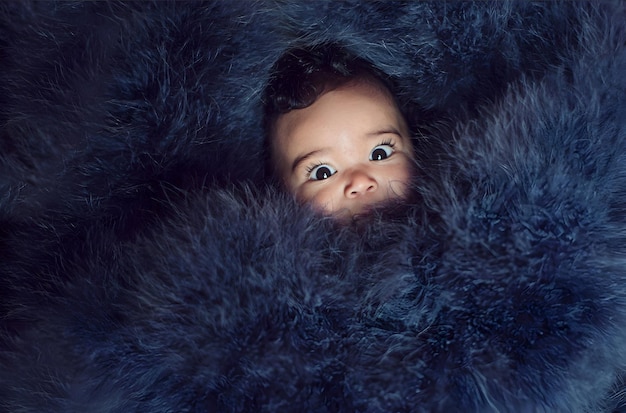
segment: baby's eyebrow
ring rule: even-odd
[[[294,172],[300,164],[318,153],[323,152],[323,149],[318,149],[296,157],[292,165],[292,172]]]
[[[400,136],[402,136],[400,132],[394,127],[389,127],[385,128],[368,133],[367,136],[377,136],[387,134],[394,134]]]

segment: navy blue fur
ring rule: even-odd
[[[0,4],[0,122],[0,323],[0,411],[13,412],[283,412],[597,412],[618,410],[624,402],[621,374],[626,368],[626,16],[624,2],[247,2],[7,2]],[[274,60],[293,45],[336,40],[398,79],[401,103],[411,109],[410,124],[420,126],[414,141],[422,153],[411,202],[353,226],[341,227],[294,203],[288,196],[263,185],[261,94]]]

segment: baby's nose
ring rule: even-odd
[[[378,184],[375,178],[363,170],[358,169],[351,172],[348,178],[344,191],[346,198],[356,198],[365,195],[365,194],[375,192],[378,188]]]

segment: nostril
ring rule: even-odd
[[[368,183],[370,184],[358,185],[352,185],[349,190],[349,194],[354,197],[367,193],[371,192],[375,192],[378,186],[374,183]]]

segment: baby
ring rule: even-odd
[[[309,203],[320,212],[342,218],[365,214],[375,205],[406,196],[413,173],[413,150],[408,126],[383,75],[365,61],[355,57],[334,44],[325,44],[307,49],[295,49],[287,53],[277,62],[265,96],[265,122],[271,174],[300,202]]]

